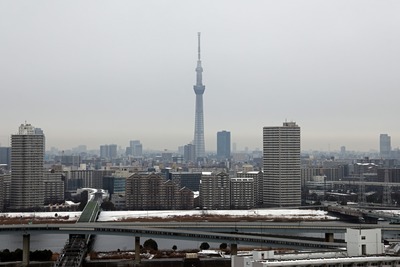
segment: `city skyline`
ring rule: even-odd
[[[117,144],[125,148],[133,138],[141,140],[144,149],[173,150],[191,142],[193,137],[193,63],[196,59],[196,33],[201,31],[205,41],[201,45],[208,93],[204,95],[205,141],[207,151],[216,149],[216,133],[221,129],[229,129],[240,152],[245,147],[262,149],[262,127],[269,125],[276,125],[285,119],[298,122],[302,127],[302,150],[339,150],[342,145],[349,151],[379,150],[379,134],[386,133],[392,137],[392,149],[400,146],[400,127],[394,121],[400,84],[397,73],[400,68],[400,39],[398,35],[400,3],[396,1],[310,1],[258,1],[247,3],[243,1],[197,2],[178,1],[166,3],[151,1],[140,3],[125,1],[114,3],[83,1],[79,3],[59,3],[50,1],[28,2],[4,1],[0,2],[0,33],[3,37],[0,46],[2,76],[0,80],[2,121],[0,129],[0,146],[10,146],[10,136],[15,133],[15,126],[25,121],[45,128],[47,147],[66,149],[83,144],[96,149],[102,144]]]

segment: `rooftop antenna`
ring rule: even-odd
[[[198,60],[200,60],[200,37],[201,33],[199,31],[198,33]]]

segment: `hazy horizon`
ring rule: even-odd
[[[295,121],[301,128],[302,150],[339,150],[343,144],[347,150],[367,151],[379,149],[379,134],[386,133],[392,137],[392,148],[400,147],[400,125],[395,122],[400,84],[399,74],[400,66],[400,2],[395,0],[352,0],[348,1],[326,0],[241,1],[237,0],[205,1],[97,1],[93,0],[71,1],[23,1],[5,0],[0,2],[0,72],[0,109],[1,115],[0,146],[9,146],[11,134],[15,134],[20,124],[26,121],[36,127],[42,128],[46,136],[46,146],[68,149],[85,143],[90,149],[97,149],[102,144],[116,144],[125,148],[131,140],[141,140],[144,149],[173,150],[192,141],[194,132],[195,96],[193,89],[197,56],[197,32],[202,32],[202,49],[203,81],[206,87],[204,95],[204,121],[206,150],[216,150],[216,132],[229,130],[238,150],[262,148],[262,126],[280,126],[284,120]]]

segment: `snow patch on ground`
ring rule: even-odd
[[[53,219],[59,217],[68,217],[68,221],[74,221],[78,219],[81,213],[82,212],[20,212],[17,212],[13,213],[1,213],[0,216],[0,221],[2,217],[5,218],[37,218],[44,219],[49,218]]]
[[[219,216],[242,217],[267,217],[271,219],[277,218],[296,219],[329,220],[336,219],[336,217],[328,216],[326,211],[318,210],[290,209],[253,209],[249,210],[194,210],[172,211],[101,211],[98,221],[104,222],[109,221],[117,221],[125,219],[138,218],[164,218],[186,216],[194,216],[198,217],[205,216]]]
[[[333,220],[337,219],[336,217],[328,216],[327,211],[306,209],[253,209],[249,210],[183,210],[179,211],[175,210],[163,210],[141,211],[102,211],[99,216],[98,220],[99,222],[118,221],[126,219],[155,218],[169,218],[189,216],[197,217],[206,216],[221,216],[238,217],[267,218],[272,220],[277,218],[284,219],[313,220]],[[62,211],[60,212],[34,212],[12,213],[4,213],[0,214],[0,222],[2,217],[5,218],[39,218],[41,219],[61,217],[68,217],[68,221],[76,221],[82,212],[66,212]]]

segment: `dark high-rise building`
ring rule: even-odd
[[[11,136],[11,197],[10,201],[11,209],[16,210],[25,210],[43,207],[44,203],[43,170],[44,165],[45,139],[43,132],[40,128],[36,129],[31,124],[21,124],[18,133]]]
[[[5,205],[4,201],[6,197],[5,196],[5,191],[4,176],[5,176],[1,171],[0,169],[0,211],[1,213],[4,209]]]
[[[225,131],[217,132],[217,157],[221,159],[228,159],[230,158],[231,150],[231,137],[230,132],[223,130]]]
[[[390,157],[391,149],[391,137],[387,134],[380,134],[380,154],[382,158],[388,158]]]
[[[301,180],[300,157],[300,127],[294,122],[284,122],[282,127],[263,127],[263,164],[264,174],[263,185],[264,189],[263,196],[263,205],[271,207],[296,206],[301,206]]]
[[[200,31],[198,34],[198,58],[196,70],[196,85],[194,85],[194,91],[196,95],[195,119],[194,144],[195,146],[196,158],[205,158],[205,152],[204,129],[204,125],[203,102],[203,96],[205,89],[205,87],[202,82],[202,75],[203,69],[201,64],[200,49]]]
[[[199,191],[199,187],[202,174],[201,172],[170,172],[170,179],[176,184],[180,186],[178,187],[184,187],[188,188],[193,191]]]
[[[7,165],[6,168],[8,169],[10,168],[11,156],[11,148],[9,147],[0,147],[0,165]]]

